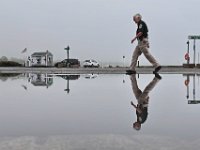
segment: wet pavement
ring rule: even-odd
[[[199,76],[196,74],[160,74],[160,77],[150,74],[138,74],[130,76],[121,74],[48,74],[38,74],[30,73],[28,74],[0,74],[0,87],[1,91],[0,108],[0,149],[5,150],[36,150],[40,149],[45,150],[62,150],[67,149],[71,150],[94,149],[98,150],[102,149],[121,150],[128,149],[177,150],[198,149],[200,141],[200,132],[198,129],[200,125],[199,117],[200,97],[200,87]],[[133,124],[140,124],[139,130]]]

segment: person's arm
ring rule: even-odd
[[[142,113],[141,109],[139,108],[131,101],[131,105],[135,108],[138,113]]]
[[[131,43],[134,43],[135,40],[141,36],[142,36],[142,34],[144,33],[140,32],[131,40]]]

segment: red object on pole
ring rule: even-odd
[[[185,56],[185,60],[189,60],[190,58],[188,53],[186,53]]]
[[[189,80],[185,80],[185,85],[188,86],[189,84]]]

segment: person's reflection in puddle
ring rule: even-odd
[[[138,88],[137,80],[136,79],[136,75],[134,74],[130,76],[131,81],[132,85],[132,89],[135,96],[137,100],[138,104],[136,106],[131,100],[131,105],[135,108],[137,117],[137,121],[133,123],[133,128],[137,130],[140,130],[141,128],[141,124],[142,124],[146,121],[148,114],[148,109],[149,97],[149,93],[156,85],[161,79],[161,76],[159,74],[155,74],[155,76],[151,82],[146,86],[143,92]]]

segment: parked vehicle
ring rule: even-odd
[[[98,74],[86,74],[85,77],[87,79],[94,79],[98,77]]]
[[[77,59],[64,59],[63,61],[59,62],[58,61],[55,65],[55,67],[60,67],[58,68],[63,67],[71,67],[76,68],[80,67],[80,61]]]
[[[96,68],[100,67],[99,63],[97,61],[93,60],[85,60],[83,63],[83,67],[86,67],[84,68],[89,67],[96,67]]]
[[[66,80],[78,80],[80,77],[80,75],[56,75],[60,77],[61,77]]]

